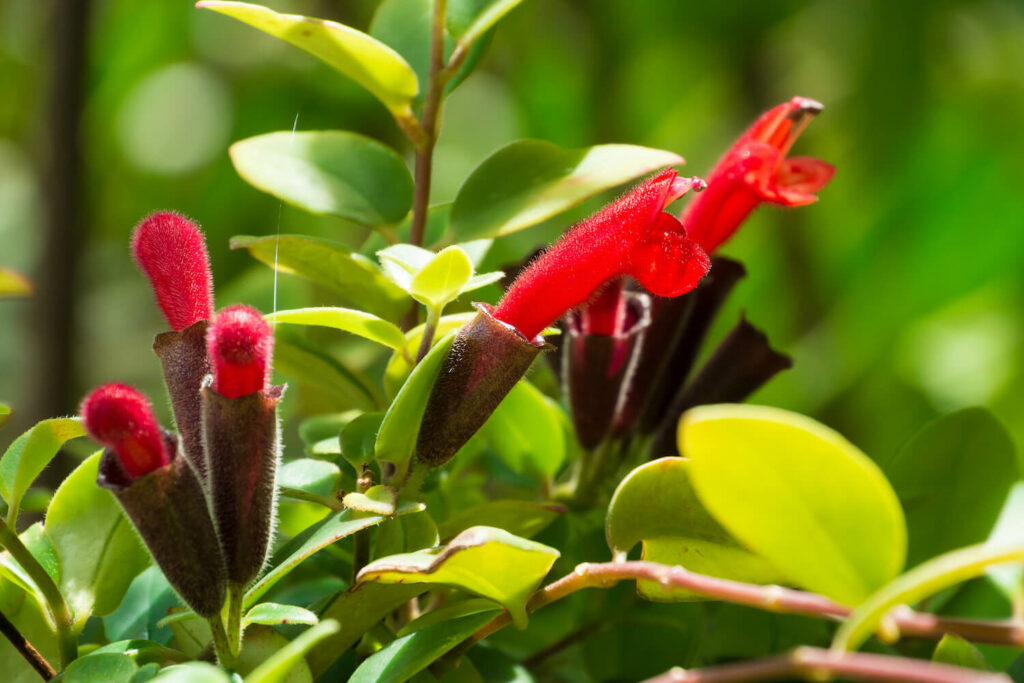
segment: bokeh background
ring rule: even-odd
[[[796,94],[818,98],[827,105],[794,150],[833,162],[839,171],[817,205],[797,211],[760,210],[723,252],[745,261],[749,273],[720,322],[731,326],[742,308],[796,364],[754,399],[808,413],[837,428],[871,455],[884,460],[931,417],[965,405],[989,405],[1024,444],[1024,189],[1024,4],[1016,0],[689,2],[666,0],[528,0],[502,22],[481,67],[448,101],[436,163],[434,200],[450,200],[469,171],[499,146],[522,137],[539,137],[568,147],[621,141],[669,149],[686,156],[690,173],[702,174],[757,113]],[[338,128],[359,131],[409,151],[386,111],[367,94],[306,54],[184,0],[0,0],[0,264],[28,273],[38,289],[32,298],[0,302],[0,398],[17,412],[0,437],[2,446],[39,418],[73,412],[84,391],[101,382],[124,381],[161,395],[158,364],[149,347],[164,324],[127,252],[130,229],[155,208],[177,209],[199,220],[209,236],[219,306],[240,301],[271,308],[272,271],[227,246],[232,234],[314,233],[358,246],[366,234],[334,218],[309,216],[247,186],[234,172],[226,152],[232,141],[273,130]],[[267,0],[275,8],[366,26],[377,3],[373,0]],[[567,216],[498,243],[493,259],[520,257],[567,226]],[[330,297],[289,276],[281,276],[278,307],[331,303]],[[370,362],[359,344],[331,339],[352,364]]]

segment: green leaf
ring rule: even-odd
[[[913,604],[924,598],[957,584],[982,575],[988,567],[1009,562],[1024,562],[1024,546],[996,546],[976,545],[950,552],[927,561],[910,570],[879,590],[856,608],[836,633],[832,646],[833,650],[854,650],[860,647],[876,630],[890,610],[898,605]]]
[[[435,256],[434,252],[411,244],[396,244],[381,250],[377,254],[383,270],[389,279],[406,292],[411,290],[413,277],[423,268],[433,260]]]
[[[312,612],[304,608],[291,605],[284,605],[268,602],[255,605],[245,615],[243,621],[244,625],[253,624],[272,625],[295,624],[314,625],[318,623],[317,616]]]
[[[521,628],[526,624],[526,601],[546,575],[559,555],[558,551],[545,545],[517,537],[503,530],[491,527],[476,526],[462,532],[445,547],[383,558],[370,563],[359,573],[358,580],[386,583],[423,583],[452,586],[493,600],[508,609],[515,624]]]
[[[244,248],[255,258],[272,268],[277,264],[278,270],[307,278],[340,294],[346,302],[383,318],[395,320],[407,312],[409,305],[408,295],[390,282],[371,260],[329,240],[298,235],[281,235],[265,237],[235,236],[229,241],[232,249]]]
[[[227,15],[306,51],[352,79],[374,95],[397,117],[411,116],[411,103],[419,91],[416,75],[402,57],[383,43],[357,30],[331,21],[287,14],[279,14],[265,7],[245,3],[204,0],[195,5]]]
[[[389,395],[393,396],[398,392],[406,380],[412,368],[409,360],[417,353],[426,324],[421,324],[406,333],[406,354],[395,352],[390,359],[385,370],[384,381],[385,387]],[[435,333],[435,345],[449,334],[477,316],[477,312],[469,312],[443,316],[439,320]]]
[[[342,501],[345,506],[351,509],[370,514],[389,516],[394,515],[396,510],[397,496],[396,492],[392,487],[385,485],[376,485],[368,489],[365,493],[355,492],[347,494]]]
[[[297,489],[325,497],[330,497],[335,495],[340,485],[341,477],[341,470],[333,463],[311,458],[302,458],[285,463],[281,468],[278,475],[279,487]]]
[[[906,554],[906,528],[897,497],[876,465],[838,433],[803,415],[764,406],[720,405],[698,407],[685,413],[679,424],[679,452],[692,459],[690,478],[703,506],[740,543],[765,559],[793,583],[846,604],[858,604],[901,572]]]
[[[461,44],[467,45],[471,44],[490,29],[501,19],[523,1],[521,0],[451,0],[448,10],[447,24],[449,29]]]
[[[543,394],[528,381],[520,381],[515,385],[482,427],[481,433],[502,460],[512,469],[518,473],[541,479],[551,478],[558,472],[565,460],[566,452],[565,437],[558,414],[561,410],[557,403]]]
[[[0,402],[0,427],[1,429],[9,419],[11,415],[11,410],[9,406]]]
[[[37,477],[56,455],[67,441],[86,435],[85,429],[80,418],[56,418],[43,420],[21,435],[9,446],[0,460],[0,494],[8,504],[7,522],[12,528],[15,526],[21,501],[25,493]]]
[[[412,205],[413,182],[405,162],[394,150],[370,138],[344,131],[280,131],[253,137],[236,142],[229,149],[231,160],[242,179],[255,187],[310,213],[335,215],[369,227],[395,224],[407,215]]]
[[[493,271],[491,272],[475,275],[471,277],[465,286],[461,289],[461,293],[475,290],[500,281],[504,278],[505,273],[501,271]]]
[[[439,526],[440,537],[446,540],[473,526],[480,525],[500,528],[514,535],[525,538],[531,538],[542,531],[567,510],[565,506],[553,503],[539,503],[522,500],[498,500],[487,502],[474,506],[454,515]]]
[[[351,333],[394,349],[400,349],[404,346],[405,338],[404,333],[397,326],[374,315],[356,310],[337,307],[312,307],[308,308],[280,311],[265,316],[268,322],[328,327]]]
[[[618,486],[609,505],[605,528],[608,544],[613,554],[624,559],[633,546],[642,542],[642,559],[672,566],[679,565],[698,573],[750,583],[773,583],[784,579],[765,559],[750,552],[732,537],[708,512],[700,502],[690,480],[691,461],[677,457],[667,457],[644,464],[633,470]],[[647,600],[672,601],[699,598],[688,591],[665,588],[652,581],[640,581],[637,585],[638,593]]]
[[[348,683],[399,683],[406,681],[438,659],[495,617],[494,610],[480,612],[430,625],[397,639],[369,657],[359,666],[350,679]]]
[[[387,585],[375,583],[359,583],[350,590],[341,592],[319,615],[322,620],[332,619],[341,624],[341,629],[321,642],[310,651],[307,660],[315,677],[319,678],[347,650],[378,622],[399,607],[427,590],[427,586],[414,584],[400,585]]]
[[[274,351],[275,370],[293,379],[301,381],[320,388],[335,396],[343,405],[363,410],[368,410],[376,407],[377,400],[372,392],[360,378],[348,370],[324,350],[312,342],[296,334],[278,330]]]
[[[61,574],[59,586],[72,611],[75,626],[80,629],[91,614],[102,615],[111,613],[120,603],[131,582],[150,562],[149,554],[142,545],[135,530],[110,492],[95,485],[101,452],[97,452],[82,463],[67,477],[55,493],[48,511],[44,531],[59,559]]]
[[[32,295],[34,291],[32,284],[25,276],[11,269],[0,267],[0,299],[28,297]]]
[[[165,646],[160,643],[145,639],[126,639],[104,645],[93,651],[89,656],[111,653],[126,656],[138,665],[144,665],[155,662],[160,663],[171,661],[181,661],[185,659],[184,653]]]
[[[380,557],[416,551],[436,546],[439,541],[438,528],[427,511],[409,514],[385,522],[379,528],[375,550],[375,556]]]
[[[600,145],[588,148],[567,150],[540,140],[521,140],[513,143],[497,151],[472,172],[458,192],[452,207],[451,229],[458,240],[506,235],[546,220],[578,204],[592,196],[661,168],[684,163],[682,158],[671,152],[629,145]]]
[[[63,673],[61,680],[65,683],[95,683],[100,680],[106,683],[128,683],[138,667],[131,658],[123,654],[111,653],[96,653],[78,659],[71,663]]]
[[[166,614],[170,607],[180,605],[180,601],[158,566],[151,566],[141,573],[133,580],[120,604],[116,610],[103,618],[104,633],[112,640],[139,639],[162,642],[169,641],[170,634],[168,630],[158,627],[158,623]]]
[[[384,416],[384,412],[372,412],[361,415],[352,421],[342,429],[340,436],[341,452],[346,461],[351,464],[357,475],[361,473],[364,465],[373,462],[375,455],[375,444]]]
[[[249,608],[268,590],[306,559],[329,545],[358,531],[377,525],[388,518],[380,515],[369,515],[351,510],[345,510],[330,516],[321,522],[308,534],[296,539],[275,555],[272,568],[247,591],[244,604]],[[423,506],[419,504],[408,504],[399,507],[395,514],[401,515],[422,510]]]
[[[185,664],[176,665],[162,669],[158,675],[152,680],[162,683],[231,683],[231,680],[225,672],[217,666],[203,662],[190,662]]]
[[[452,332],[435,345],[416,367],[400,390],[384,416],[375,446],[376,459],[393,463],[396,468],[395,480],[401,481],[415,451],[419,428],[432,387],[456,335]]]
[[[450,246],[441,251],[427,264],[418,271],[411,281],[409,291],[416,300],[431,308],[440,309],[458,297],[473,275],[473,266],[465,252],[457,246]]]
[[[990,412],[982,408],[970,408],[949,414],[929,424],[912,439],[884,469],[899,497],[906,515],[908,531],[908,567],[945,552],[984,541],[992,530],[1012,486],[1020,477],[1013,441],[1005,429]]]
[[[302,659],[306,652],[318,642],[339,631],[339,623],[332,620],[326,620],[304,631],[301,635],[285,645],[245,677],[245,683],[277,683],[283,680]]]
[[[973,644],[955,635],[945,634],[933,651],[932,661],[957,666],[988,671],[991,669],[982,653]]]
[[[328,438],[337,436],[344,426],[361,414],[357,409],[338,413],[326,413],[310,417],[302,421],[298,428],[299,436],[307,447],[312,446]]]

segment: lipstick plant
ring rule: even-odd
[[[169,328],[154,331],[152,372],[162,372],[168,394],[147,398],[115,376],[83,397],[79,417],[47,419],[13,441],[0,461],[0,492],[7,506],[0,530],[1,669],[13,680],[196,681],[731,681],[793,678],[914,681],[1007,680],[1024,666],[1019,534],[992,533],[1000,516],[1018,525],[1008,493],[1020,475],[1012,443],[1001,425],[981,408],[954,413],[924,427],[895,458],[876,462],[837,432],[806,416],[742,401],[796,361],[766,335],[776,324],[756,310],[746,311],[725,335],[711,340],[714,321],[755,260],[743,265],[717,253],[761,203],[796,209],[826,197],[834,167],[790,152],[822,103],[799,96],[766,110],[701,177],[681,176],[676,152],[614,143],[573,150],[534,140],[513,142],[479,163],[450,204],[430,206],[430,183],[444,100],[475,68],[499,22],[520,0],[383,0],[368,31],[246,3],[204,0],[195,7],[248,25],[309,53],[376,97],[393,120],[398,147],[346,131],[278,131],[239,141],[229,151],[241,179],[297,208],[365,227],[371,236],[355,251],[327,239],[277,234],[270,220],[231,242],[281,274],[309,279],[334,305],[262,312],[240,303],[217,309],[205,236],[193,219],[164,210],[145,217],[125,240]],[[18,524],[27,489],[65,442],[86,435],[99,446],[52,495],[43,522]],[[519,262],[502,257],[505,236],[547,221],[562,235]],[[357,354],[321,344],[338,332],[365,343]],[[157,418],[166,397],[172,422]]]

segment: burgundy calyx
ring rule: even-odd
[[[131,477],[112,448],[106,448],[100,461],[96,484],[112,492],[133,524],[168,581],[188,606],[201,616],[210,617],[218,614],[224,601],[226,581],[225,566],[202,485],[196,473],[179,451],[177,438],[172,432],[163,432],[167,452],[172,454],[171,462],[144,475]]]
[[[792,367],[792,359],[772,348],[766,335],[741,316],[740,320],[716,347],[706,362],[689,382],[676,394],[658,426],[651,444],[651,458],[677,454],[676,427],[684,411],[699,405],[742,402],[779,372]]]
[[[200,390],[203,378],[212,371],[206,348],[206,338],[209,320],[200,320],[179,331],[169,331],[157,335],[154,341],[153,350],[160,359],[177,429],[180,435],[184,454],[199,476],[202,482],[207,478],[206,460],[203,450]]]
[[[624,405],[638,357],[637,350],[650,324],[650,296],[641,292],[622,292],[617,320],[609,320],[612,329],[588,331],[585,309],[572,311],[566,316],[564,347],[562,354],[564,392],[568,399],[576,432],[582,446],[588,450],[595,448],[609,435]],[[596,321],[595,327],[601,328],[600,322]]]
[[[513,327],[496,319],[493,315],[494,306],[476,302],[477,316],[457,332],[429,396],[417,439],[416,455],[419,460],[433,467],[439,466],[451,458],[486,421],[500,402],[523,376],[539,353],[549,347],[540,335],[530,340]]]

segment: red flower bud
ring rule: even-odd
[[[678,220],[663,211],[667,205],[693,188],[703,188],[704,182],[696,178],[680,178],[676,171],[669,169],[641,185],[569,231],[553,246],[527,267],[508,291],[493,313],[495,318],[515,328],[528,339],[533,339],[547,326],[567,311],[587,301],[608,281],[628,274],[637,279],[646,289],[659,296],[679,296],[694,288],[710,266],[707,256],[686,234]]]
[[[172,329],[181,330],[200,320],[210,319],[213,312],[213,291],[211,270],[204,237],[198,227],[183,216],[172,212],[155,212],[144,219],[135,229],[131,243],[132,253],[137,265],[150,280],[159,305]]]
[[[681,218],[689,238],[698,243],[705,252],[710,253],[728,239],[756,206],[765,201],[785,206],[801,206],[817,201],[815,194],[829,182],[835,171],[834,167],[818,159],[807,157],[787,158],[788,152],[810,120],[823,109],[823,104],[807,98],[795,97],[763,114],[728,151],[708,176],[708,187],[687,206]]]
[[[80,411],[87,430],[92,437],[115,452],[125,471],[132,477],[139,477],[168,464],[170,460],[163,435],[148,400],[137,390],[121,384],[109,384],[95,390],[83,401]]]
[[[273,345],[273,332],[257,310],[243,305],[237,305],[223,309],[211,323],[207,336],[207,349],[213,368],[213,389],[226,398],[238,398],[264,389],[268,385]]]

